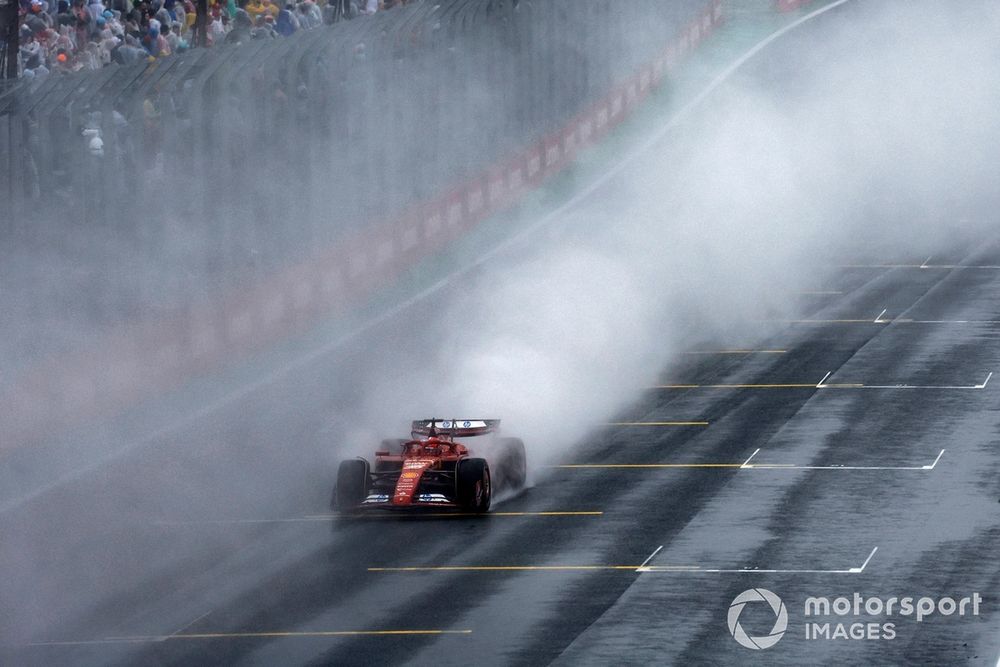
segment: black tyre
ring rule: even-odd
[[[525,447],[522,440],[518,438],[501,438],[498,442],[500,452],[499,466],[505,488],[519,489],[524,487],[527,476]]]
[[[361,504],[368,494],[370,483],[370,470],[369,463],[363,459],[354,459],[341,462],[338,471],[337,482],[334,492],[334,503],[337,509],[344,510],[354,508]]]
[[[466,458],[460,460],[457,465],[456,484],[456,493],[458,501],[464,510],[477,513],[484,513],[488,511],[491,503],[491,479],[489,467],[485,459],[477,458]]]

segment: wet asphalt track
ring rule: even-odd
[[[1000,249],[994,244],[930,256],[895,258],[901,265],[845,267],[826,285],[801,287],[827,293],[803,295],[805,320],[782,323],[775,335],[742,353],[746,339],[719,340],[692,350],[662,378],[666,388],[650,388],[616,422],[708,422],[689,426],[609,426],[593,432],[564,463],[597,466],[535,470],[536,485],[484,518],[385,518],[344,522],[323,515],[333,468],[325,466],[338,429],[330,415],[349,415],[361,387],[341,387],[331,378],[384,374],[394,359],[372,360],[374,351],[420,321],[420,310],[404,311],[369,336],[151,439],[135,425],[138,446],[126,455],[1,516],[0,567],[19,574],[2,583],[0,665],[157,664],[690,664],[996,664],[1000,649],[1000,461],[1000,381],[982,382],[1000,367]],[[895,640],[805,640],[801,607],[806,596],[849,596],[856,591],[868,596],[966,596],[978,591],[984,598],[979,617],[860,619],[897,622]],[[755,653],[736,644],[725,624],[730,602],[753,586],[777,592],[788,606],[788,632],[775,647]],[[743,621],[751,635],[766,634],[774,619],[749,611]],[[261,497],[262,484],[296,491]]]
[[[201,465],[207,477],[226,455],[234,466],[273,466],[274,482],[305,472],[282,464],[267,443],[272,438],[305,438],[341,398],[326,396],[291,415],[273,414],[271,406],[306,399],[332,369],[321,363],[289,382],[267,387],[228,407],[243,416],[238,431],[212,432],[219,415],[207,417],[172,435],[171,441],[191,444],[159,452],[152,446],[59,491],[60,503],[40,502],[5,520],[5,534],[32,535],[34,526],[65,520],[60,542],[81,548],[34,551],[51,571],[53,588],[134,580],[46,640],[82,643],[9,647],[9,664],[362,664],[499,664],[751,661],[758,657],[771,664],[801,664],[808,661],[994,664],[998,652],[997,613],[1000,490],[996,452],[1000,382],[976,389],[1000,363],[1000,248],[934,259],[927,266],[845,268],[827,294],[803,296],[816,302],[806,321],[791,322],[752,353],[690,355],[663,383],[702,386],[651,390],[619,419],[630,422],[707,421],[708,426],[617,426],[594,432],[567,464],[681,464],[658,468],[555,468],[539,471],[535,488],[503,504],[488,518],[377,519],[341,522],[325,518],[314,497],[284,508],[253,508],[235,487],[179,502],[168,511],[151,505],[165,483],[184,493],[172,470],[212,441],[215,452]],[[803,640],[801,605],[806,595],[849,595],[857,590],[865,595],[985,596],[979,618],[898,619],[896,640]],[[725,629],[728,604],[740,591],[759,585],[785,598],[790,614],[789,634],[774,648],[757,654],[737,645]],[[203,546],[201,558],[160,568],[151,580],[134,557],[194,546]],[[116,495],[139,478],[129,508],[99,506],[103,492],[114,486]],[[429,629],[442,634],[337,636],[323,633]],[[88,578],[58,581],[63,567],[81,577],[80,558],[102,563]],[[692,568],[806,570],[813,572],[700,572]],[[102,526],[99,536],[73,533],[76,512],[81,524]],[[660,545],[648,572],[635,572]],[[535,512],[593,512],[600,514],[539,515]],[[862,572],[828,572],[858,568],[878,548]],[[402,567],[428,568],[421,571],[371,570]]]

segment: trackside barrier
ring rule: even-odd
[[[320,254],[271,274],[269,278],[215,300],[194,303],[165,316],[123,327],[82,352],[50,359],[21,376],[0,402],[0,448],[31,441],[77,420],[114,413],[153,392],[169,388],[212,367],[239,358],[363,302],[375,290],[391,283],[406,269],[437,252],[488,217],[517,202],[521,195],[563,170],[581,149],[597,142],[622,121],[677,67],[678,63],[723,21],[721,0],[710,0],[655,56],[562,125],[442,195],[411,205],[403,213],[355,232]]]

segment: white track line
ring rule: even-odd
[[[860,385],[855,388],[861,389],[902,389],[917,390],[921,389],[932,390],[981,390],[985,388],[985,383],[976,385],[908,385],[904,384],[890,385]]]
[[[902,471],[908,470],[917,471],[922,471],[933,470],[942,456],[945,450],[942,448],[932,463],[928,465],[916,466],[862,466],[840,465],[814,466],[806,466],[790,464],[773,464],[765,463],[749,464],[749,460],[740,466],[740,469],[771,470],[773,469],[786,470],[854,470],[883,471],[897,470]]]
[[[914,389],[937,390],[981,390],[985,388],[992,376],[993,372],[988,373],[983,383],[972,385],[911,385],[907,384],[879,385],[875,385],[859,383],[846,383],[829,385],[825,383],[833,372],[828,372],[816,386],[818,388],[864,389]]]
[[[887,321],[881,319],[883,315],[887,312],[887,308],[886,307],[873,321],[873,323],[886,323]]]
[[[200,419],[229,405],[295,370],[307,367],[320,358],[339,348],[385,321],[434,295],[459,277],[483,264],[532,235],[588,198],[623,171],[641,156],[649,152],[689,115],[712,93],[731,78],[740,68],[771,43],[805,23],[852,0],[836,0],[775,31],[753,46],[712,79],[702,91],[690,100],[644,142],[633,149],[607,171],[565,202],[516,234],[480,254],[472,261],[408,299],[400,303],[337,339],[285,364],[259,380],[243,386],[191,413],[174,423],[161,428],[144,438],[137,439],[81,468],[62,475],[49,484],[0,505],[0,514],[5,512],[85,474],[115,459],[141,444],[147,443],[195,423]]]
[[[860,568],[851,568],[851,573],[859,573],[863,572],[879,548],[876,545],[872,550]]]
[[[1000,265],[967,265],[945,264],[937,265],[923,264],[919,265],[915,264],[845,264],[843,265],[837,265],[837,268],[858,268],[881,269],[911,268],[924,269],[942,269],[953,270],[972,269],[995,270],[1000,269]]]
[[[933,463],[928,466],[924,466],[924,469],[930,470],[934,469],[946,450],[942,449],[938,454]]]
[[[699,566],[642,566],[636,572],[651,573],[690,573],[697,574],[708,573],[731,574],[859,574],[863,572],[879,548],[875,546],[871,551],[860,567],[851,567],[847,569],[770,569],[748,568],[731,569],[717,568],[703,568]]]
[[[901,318],[893,321],[894,323],[911,324],[993,324],[1000,324],[1000,320],[922,320]]]
[[[166,636],[163,636],[160,641],[164,641],[171,637],[172,637],[181,633],[205,618],[212,613],[212,610],[209,610],[175,631]]]
[[[760,450],[760,448],[757,448],[746,460],[740,467],[742,468],[746,468],[750,462],[756,455]]]
[[[928,263],[932,257],[933,256],[928,256],[920,266],[919,268],[924,269],[928,268],[927,263],[928,265]]]
[[[826,318],[816,318],[812,319],[772,319],[752,320],[756,322],[771,322],[784,324],[811,325],[834,324],[868,324],[875,323],[871,320],[847,318],[840,319]],[[1000,324],[1000,320],[925,320],[905,318],[898,318],[889,320],[883,320],[878,323],[883,324],[940,324],[944,325],[969,324],[995,325]]]
[[[636,570],[636,572],[642,572],[647,565],[662,549],[664,545],[660,545],[650,554]]]

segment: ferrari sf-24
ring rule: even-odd
[[[499,432],[500,421],[492,419],[454,420],[425,419],[412,422],[411,438],[384,440],[372,463],[362,457],[340,462],[332,500],[335,507],[341,511],[388,509],[446,508],[473,513],[484,513],[489,510],[494,490],[523,488],[526,481],[526,456],[523,442],[519,438],[502,437]]]

